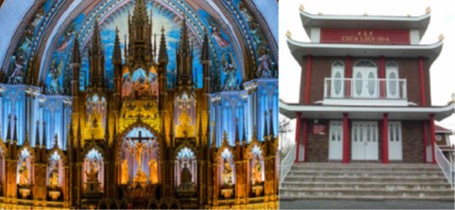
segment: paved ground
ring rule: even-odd
[[[421,201],[399,200],[377,201],[368,201],[346,200],[297,200],[293,201],[280,201],[280,209],[453,209],[455,208],[453,202],[433,201]]]

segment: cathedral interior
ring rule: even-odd
[[[20,0],[0,0],[0,208],[167,208],[278,208],[278,202],[278,53],[277,38],[278,2],[274,0],[224,0],[216,1],[194,0]]]

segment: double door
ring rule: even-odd
[[[378,160],[378,127],[377,122],[361,121],[354,121],[352,124],[351,141],[352,149],[351,147],[352,160]]]
[[[377,78],[377,71],[376,67],[355,67],[353,70],[353,79],[351,85],[351,95],[355,98],[377,98],[378,96],[378,92],[379,86]]]

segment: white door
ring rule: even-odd
[[[399,122],[389,122],[388,129],[388,144],[389,160],[402,160],[402,142],[401,127],[401,123]]]
[[[377,70],[375,67],[355,67],[353,70],[353,80],[351,86],[352,96],[358,98],[377,98],[378,96],[378,89]]]
[[[352,160],[378,160],[378,133],[377,122],[363,122],[357,121],[353,122],[352,129],[351,137],[351,141],[352,149],[351,147]]]
[[[342,121],[332,121],[331,120],[330,125],[329,146],[329,160],[341,160],[342,158],[342,142],[343,142],[342,138],[343,136]]]

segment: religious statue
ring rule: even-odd
[[[230,164],[229,163],[227,159],[225,159],[224,162],[224,169],[222,175],[223,183],[224,185],[228,185],[228,186],[232,185],[232,169]]]
[[[188,113],[186,108],[183,108],[183,109],[180,114],[179,119],[180,124],[177,127],[176,132],[178,137],[182,137],[190,135],[194,133],[194,130],[192,125],[191,124],[191,119]]]
[[[49,187],[50,189],[54,189],[54,190],[58,188],[59,186],[58,182],[59,180],[59,176],[57,166],[57,162],[53,167],[50,174],[49,179]]]
[[[260,47],[258,51],[259,59],[258,57],[259,64],[257,72],[257,76],[260,77],[264,77],[271,76],[271,71],[272,63],[270,58],[267,54],[267,52],[265,48],[264,47]]]
[[[26,160],[24,159],[21,164],[19,171],[19,186],[28,186],[29,184],[29,172],[28,168],[26,164]]]
[[[262,168],[261,164],[258,159],[258,157],[256,158],[254,158],[252,164],[252,178],[251,176],[252,184],[254,185],[262,182]]]
[[[158,165],[156,160],[155,159],[151,159],[148,163],[149,169],[150,182],[153,184],[157,184],[159,179],[158,169]]]
[[[57,61],[55,58],[52,62],[51,67],[49,71],[50,83],[51,86],[49,90],[53,92],[51,93],[58,94],[59,94],[61,90],[58,80],[62,72],[63,66],[63,61],[60,61],[58,65],[57,64],[56,65]]]
[[[87,182],[98,182],[98,175],[99,171],[96,166],[95,167],[94,161],[90,161],[89,166],[89,167],[88,171],[85,171],[87,179],[86,178]]]
[[[137,162],[138,166],[137,165],[138,171],[143,171],[141,170],[142,168],[142,153],[144,145],[141,141],[139,141],[136,143],[136,147],[135,158]]]
[[[226,76],[224,83],[224,89],[228,88],[236,88],[237,86],[237,79],[236,74],[237,70],[234,57],[233,57],[232,53],[224,54],[224,55],[222,59],[222,63],[223,71]]]
[[[188,168],[186,163],[185,163],[183,168],[181,172],[181,184],[185,184],[192,183],[192,175],[189,169]]]
[[[125,159],[122,161],[121,168],[121,184],[128,184],[129,178],[129,170],[128,163],[127,159]]]

